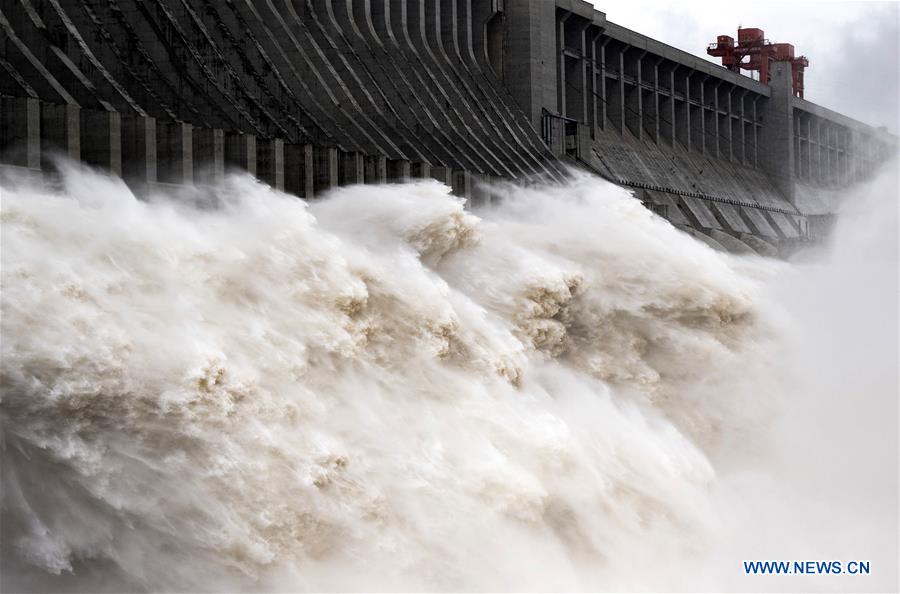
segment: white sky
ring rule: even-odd
[[[805,98],[819,104],[873,125],[885,125],[894,133],[898,133],[900,113],[900,2],[801,1],[739,0],[712,2],[708,0],[681,1],[641,0],[590,0],[613,22],[678,48],[719,63],[718,59],[706,56],[705,49],[720,33],[735,36],[738,25],[761,28],[772,42],[793,43],[797,55],[805,55],[810,61],[805,80]]]

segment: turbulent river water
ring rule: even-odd
[[[855,194],[830,247],[790,262],[718,252],[672,227],[623,190],[596,178],[576,174],[564,187],[495,187],[498,204],[471,212],[437,182],[341,188],[308,205],[245,177],[231,177],[210,196],[159,195],[138,201],[120,181],[70,168],[59,186],[48,189],[12,182],[2,189],[2,583],[4,591],[468,590],[891,589],[897,588],[897,196],[876,183]],[[744,559],[864,559],[872,562],[871,576],[744,576]]]

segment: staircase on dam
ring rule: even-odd
[[[117,174],[138,190],[161,184],[209,184],[220,180],[228,169],[242,169],[281,190],[309,199],[336,185],[435,178],[476,202],[490,199],[490,180],[563,180],[571,166],[587,169],[630,189],[653,210],[689,232],[730,249],[790,246],[823,233],[842,191],[868,175],[898,147],[896,137],[793,96],[789,71],[774,65],[768,86],[609,22],[587,2],[571,0],[0,0],[0,164],[7,169],[51,172],[53,155],[62,155]]]

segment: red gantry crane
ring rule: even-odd
[[[735,72],[740,72],[741,69],[756,70],[760,72],[759,80],[765,84],[769,83],[770,62],[790,62],[792,71],[793,95],[804,98],[804,70],[810,64],[805,56],[794,57],[794,45],[785,43],[770,43],[765,37],[763,30],[756,28],[739,28],[737,44],[730,35],[718,35],[716,44],[710,44],[707,50],[708,55],[722,57],[722,65]]]

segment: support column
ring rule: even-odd
[[[430,177],[448,186],[452,186],[452,171],[449,167],[443,166],[439,166],[430,168]]]
[[[761,168],[769,174],[779,189],[792,204],[794,200],[794,186],[792,168],[795,159],[794,148],[794,122],[792,102],[793,97],[791,67],[789,63],[777,62],[772,65],[770,72],[769,86],[771,93],[761,106],[762,125],[759,137],[759,161]]]
[[[709,74],[698,73],[694,73],[699,75],[699,105],[697,122],[694,122],[695,130],[698,123],[699,128],[696,145],[698,145],[701,153],[706,154],[708,149],[707,146],[708,142],[707,135],[707,119],[706,114],[708,110],[706,104],[706,82],[709,77]]]
[[[452,193],[457,196],[469,199],[472,197],[472,177],[469,172],[461,170],[453,170],[452,189]]]
[[[637,55],[633,62],[629,62],[626,55],[632,48],[627,48],[623,53],[623,78],[622,82],[625,117],[624,119],[626,126],[639,141],[643,136],[643,116],[641,74],[641,64],[645,51],[637,50]],[[634,81],[634,86],[628,85],[626,80],[633,77]],[[626,74],[629,64],[633,64],[635,68]]]
[[[118,176],[122,175],[122,159],[121,148],[122,144],[121,129],[121,118],[119,112],[83,110],[81,114],[81,134],[83,139],[82,154],[82,159],[86,164],[100,168]]]
[[[817,118],[816,135],[817,148],[816,153],[816,179],[819,184],[824,183],[825,181],[823,173],[823,157],[824,149],[823,144],[822,129],[823,127],[821,118]]]
[[[193,132],[193,148],[195,167],[195,180],[199,183],[215,185],[223,182],[225,165],[224,133],[222,129],[197,128]]]
[[[852,155],[850,151],[849,136],[847,132],[843,130],[839,130],[839,139],[838,166],[840,177],[839,182],[841,186],[847,186],[851,180],[851,161]]]
[[[409,164],[409,176],[413,179],[428,179],[431,175],[431,165],[422,161],[415,161]]]
[[[78,163],[81,159],[81,110],[78,105],[70,104],[58,104],[40,103],[40,139],[42,156],[45,160],[56,153]]]
[[[485,206],[491,204],[491,194],[489,188],[491,181],[491,176],[488,174],[474,174],[471,176],[470,205],[473,207]]]
[[[388,182],[394,183],[401,182],[407,182],[410,178],[410,161],[403,159],[389,159],[387,162],[387,172]]]
[[[607,128],[607,122],[608,112],[607,105],[608,99],[607,90],[606,57],[606,46],[612,38],[605,37],[599,46],[600,54],[600,83],[599,87],[600,97],[599,105],[600,109],[599,120],[599,127],[604,130]]]
[[[665,80],[668,87],[668,95],[661,95],[659,104],[660,136],[667,146],[675,147],[676,127],[675,73],[679,66],[676,64],[670,66],[668,62],[661,78]]]
[[[340,153],[341,165],[339,174],[341,185],[348,185],[364,183],[365,178],[364,155],[358,152],[344,153]]]
[[[812,165],[813,161],[812,156],[813,152],[811,128],[811,122],[812,116],[808,115],[806,118],[806,160],[806,171],[807,173],[806,178],[810,181],[814,180]]]
[[[738,138],[738,149],[737,153],[738,159],[741,164],[746,164],[746,118],[745,101],[747,90],[745,89],[739,89],[740,93],[739,98],[739,122],[737,140]],[[734,143],[734,136],[732,136],[732,146]]]
[[[367,184],[382,184],[387,182],[387,161],[386,157],[379,155],[373,155],[364,157],[364,182]]]
[[[157,155],[158,181],[163,183],[184,184],[193,184],[192,124],[180,122],[157,122]]]
[[[37,99],[25,98],[0,97],[0,162],[11,165],[33,169],[40,169],[41,149],[41,122],[40,104]]]
[[[617,57],[618,69],[618,79],[614,82],[612,95],[607,106],[612,108],[612,118],[614,121],[614,125],[624,137],[626,129],[626,113],[625,90],[625,65],[624,54],[628,51],[629,47],[624,47],[619,53]]]
[[[727,144],[725,152],[725,157],[730,162],[734,160],[733,148],[734,128],[733,103],[733,96],[736,89],[735,85],[729,85],[727,95],[727,100],[725,121],[726,121],[725,131],[723,135]]]
[[[313,172],[314,166],[312,145],[308,144],[303,145],[291,144],[284,146],[284,177],[285,191],[296,196],[307,199],[312,198],[314,194],[314,187]]]
[[[430,164],[423,162],[411,162],[410,174],[411,178],[416,179],[425,179],[430,177]]]
[[[753,126],[752,161],[754,167],[759,167],[759,135],[760,137],[759,108],[758,103],[761,95],[754,95],[752,112],[753,116]]]
[[[652,65],[648,65],[648,69],[652,70],[652,79],[653,89],[650,93],[650,100],[644,108],[650,124],[647,131],[651,136],[655,144],[659,144],[660,130],[660,95],[659,72],[659,65],[663,58],[659,57],[653,61]],[[643,74],[643,65],[642,67],[642,76]]]
[[[274,139],[257,139],[257,174],[259,179],[279,191],[284,191],[285,187],[285,173],[284,140],[276,138]]]
[[[707,137],[711,142],[710,150],[716,158],[721,158],[721,141],[720,110],[719,89],[724,81],[719,79],[712,88],[714,96],[714,101],[712,102],[713,116],[711,120],[712,125],[710,130],[707,130]]]
[[[695,71],[688,70],[685,75],[684,79],[685,83],[684,88],[684,98],[682,111],[682,115],[676,127],[676,131],[678,139],[683,145],[687,151],[691,150],[692,141],[691,126],[691,107],[690,103],[691,91],[691,77]]]
[[[677,112],[676,89],[675,85],[676,77],[676,72],[681,65],[676,65],[672,70],[670,74],[670,104],[668,114],[670,118],[671,133],[670,144],[674,149],[676,145],[676,132]]]
[[[555,19],[556,27],[556,50],[555,54],[557,62],[557,78],[556,82],[558,113],[564,116],[567,116],[567,78],[568,74],[566,66],[565,41],[565,26],[566,22],[573,14],[569,12],[563,12],[561,16],[557,15]]]
[[[598,40],[602,34],[602,30],[597,30],[592,36],[588,43],[590,51],[590,63],[586,66],[590,76],[590,83],[587,91],[589,95],[588,99],[589,107],[588,113],[589,115],[588,123],[591,130],[591,137],[596,138],[602,125],[600,123],[602,120],[599,111],[600,100],[597,98],[601,96],[601,84],[598,78],[600,71],[598,64],[599,57],[598,46]]]
[[[234,167],[248,173],[254,177],[257,173],[257,153],[256,136],[252,134],[238,133],[225,133],[225,164],[229,167]]]
[[[157,152],[156,121],[154,117],[135,115],[123,115],[122,120],[122,160],[123,178],[129,183],[139,187],[157,182]]]
[[[336,148],[332,147],[313,147],[314,175],[314,193],[317,195],[333,187],[337,187],[339,183],[338,172],[338,152]]]

